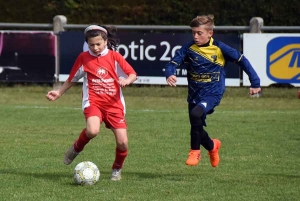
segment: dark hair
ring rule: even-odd
[[[97,25],[107,30],[107,35],[104,31],[98,30],[91,30],[86,32],[85,37],[85,41],[87,42],[89,38],[95,37],[101,35],[104,40],[107,40],[107,45],[108,49],[116,51],[120,41],[116,34],[117,29],[114,26],[108,27],[101,25]]]

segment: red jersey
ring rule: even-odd
[[[125,114],[125,103],[121,88],[118,82],[119,78],[118,72],[119,67],[127,75],[136,73],[132,67],[123,57],[120,53],[107,49],[105,49],[99,56],[95,55],[89,51],[83,52],[78,56],[73,66],[69,76],[67,80],[70,82],[77,82],[83,77],[83,82],[82,107],[83,109],[91,105],[97,105],[102,109],[106,111],[114,113],[115,112],[120,112],[120,108]]]

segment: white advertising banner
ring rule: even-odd
[[[277,33],[261,34],[248,33],[243,35],[243,52],[250,62],[258,74],[260,78],[261,82],[261,86],[269,86],[273,84],[279,83],[286,84],[290,84],[297,87],[300,86],[300,34],[281,34]],[[250,86],[250,82],[246,73],[243,71],[243,86]]]

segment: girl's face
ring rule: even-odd
[[[199,46],[202,45],[206,44],[209,41],[213,34],[213,30],[207,30],[206,25],[201,25],[197,27],[192,27],[192,32],[195,44]]]
[[[88,42],[88,46],[91,52],[92,52],[96,55],[99,55],[105,48],[107,44],[107,40],[104,40],[101,35],[97,35],[99,36],[88,38],[87,44]]]

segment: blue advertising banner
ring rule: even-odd
[[[138,75],[138,80],[134,83],[143,84],[166,84],[164,73],[164,68],[166,64],[181,46],[192,39],[191,33],[130,33],[121,32],[117,34],[120,38],[120,44],[118,50],[133,67],[136,71]],[[60,66],[59,81],[64,81],[66,80],[74,62],[79,54],[84,50],[84,35],[80,32],[65,32],[60,35]],[[225,67],[227,70],[226,86],[240,86],[240,70],[234,63],[228,63]],[[215,34],[213,39],[220,40],[234,48],[240,50],[240,39],[239,34]],[[178,85],[187,85],[186,76],[187,73],[185,69],[179,67],[176,72],[178,79]]]

